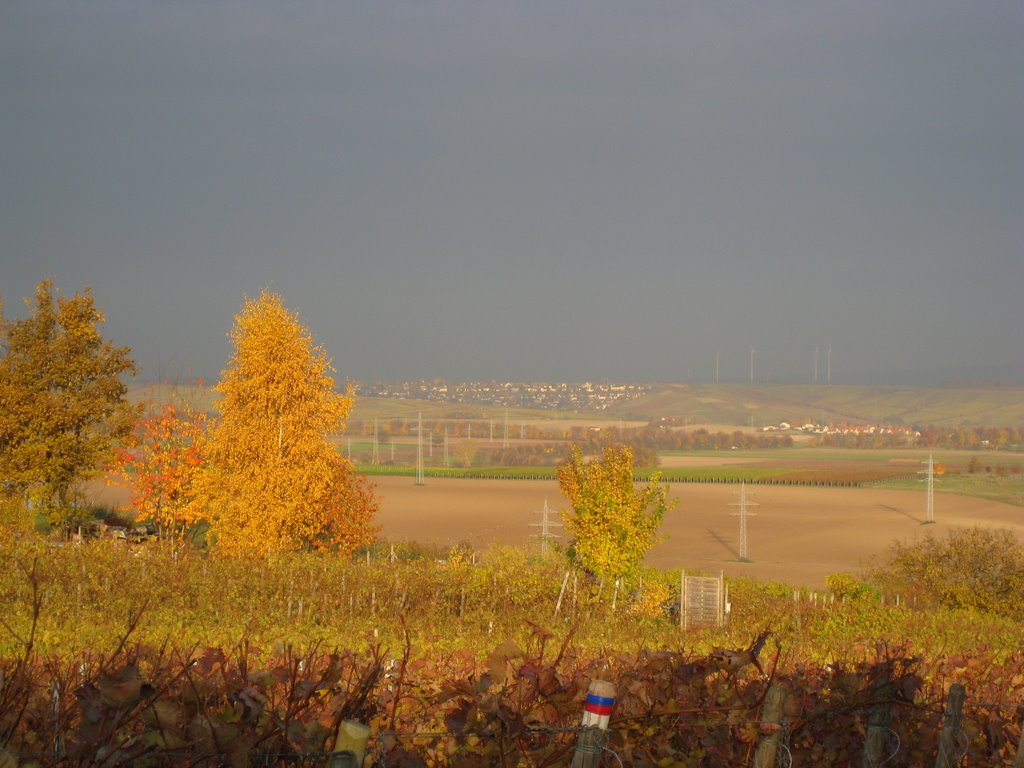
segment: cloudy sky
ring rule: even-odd
[[[535,0],[218,1],[6,0],[0,5],[0,292],[7,317],[25,316],[21,299],[47,276],[67,295],[89,285],[108,318],[103,333],[132,349],[147,379],[219,375],[230,353],[227,334],[243,300],[266,288],[280,294],[332,357],[340,377],[362,380],[399,378],[708,381],[718,356],[722,381],[749,381],[752,346],[757,381],[811,381],[815,350],[831,347],[833,383],[1024,381],[1024,5],[1017,0],[779,0],[630,2]]]

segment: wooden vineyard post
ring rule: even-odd
[[[371,730],[368,726],[352,720],[346,720],[341,723],[335,742],[334,752],[328,762],[328,768],[361,768],[364,762]]]
[[[614,684],[601,680],[593,680],[588,688],[582,720],[582,726],[572,759],[571,768],[598,768],[602,751],[606,742],[608,723],[614,704],[616,690]]]
[[[874,703],[870,711],[868,719],[868,725],[863,756],[861,764],[862,768],[877,768],[889,757],[885,752],[890,719],[892,692],[891,683],[887,674],[876,679],[872,689],[872,699]]]
[[[1017,753],[1013,764],[1013,768],[1024,768],[1024,717],[1022,717],[1021,730],[1021,735],[1019,739]]]
[[[554,611],[554,616],[557,617],[560,610],[567,586],[570,573],[570,571],[566,571],[556,603]]]
[[[784,726],[783,721],[783,712],[785,700],[787,696],[787,690],[783,685],[775,684],[770,687],[766,696],[760,726],[764,734],[759,743],[755,754],[754,768],[773,768],[776,764],[776,756]]]
[[[951,768],[959,763],[957,739],[961,731],[962,710],[966,695],[964,685],[957,683],[951,685],[945,713],[944,725],[940,736],[935,768]]]
[[[680,583],[679,623],[681,629],[686,629],[686,581],[685,570],[681,570]]]

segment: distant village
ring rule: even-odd
[[[921,432],[911,427],[900,425],[876,425],[872,424],[842,425],[830,425],[808,422],[796,426],[784,421],[776,425],[766,425],[761,428],[761,432],[783,432],[790,433],[794,432],[817,435],[872,436],[876,435],[899,438],[916,439],[921,437]]]
[[[643,384],[598,382],[450,381],[434,379],[428,380],[352,382],[356,394],[365,397],[422,400],[455,405],[464,404],[468,413],[472,406],[537,409],[568,412],[598,412],[636,400],[653,392],[655,387]],[[1019,449],[1024,442],[1024,429],[1008,427],[944,427],[926,424],[910,425],[899,423],[827,423],[809,418],[763,425],[756,431],[766,437],[791,439],[803,434],[813,445],[839,447],[919,446],[978,449]],[[685,427],[694,426],[689,417],[662,417],[658,426],[663,429],[670,426]]]
[[[476,382],[448,382],[440,380],[418,380],[393,382],[355,382],[356,395],[381,398],[415,399],[453,403],[477,404],[508,407],[545,409],[571,411],[580,410],[601,410],[636,399],[651,391],[650,385],[580,382],[573,383],[557,382]]]

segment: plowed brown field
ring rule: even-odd
[[[935,525],[925,525],[925,492],[862,488],[825,489],[766,486],[747,486],[748,511],[756,515],[748,518],[748,558],[753,562],[739,562],[738,486],[715,484],[673,484],[670,495],[676,506],[666,515],[663,531],[667,538],[648,555],[649,564],[778,580],[815,589],[822,588],[826,574],[843,571],[858,572],[896,540],[911,541],[929,534],[943,536],[954,527],[986,526],[1012,528],[1024,539],[1024,507],[941,493],[935,494]],[[495,542],[534,546],[545,500],[553,511],[568,506],[555,481],[453,480],[427,478],[424,486],[416,486],[412,477],[377,477],[382,536],[393,541],[414,540],[426,543],[451,544],[465,541],[479,547]]]
[[[1014,529],[1024,541],[1024,507],[947,493],[935,493],[935,525],[925,525],[925,492],[866,488],[827,488],[748,486],[748,562],[739,562],[739,486],[730,484],[670,484],[670,496],[675,505],[667,514],[662,529],[666,538],[649,553],[647,563],[656,566],[777,580],[814,589],[822,588],[827,574],[844,571],[856,573],[884,552],[895,541],[912,541],[929,534],[940,536],[957,527],[985,526]],[[494,542],[534,547],[545,500],[553,513],[568,506],[555,481],[446,479],[427,478],[424,486],[416,486],[412,476],[372,478],[380,504],[379,522],[383,539],[449,545],[465,541],[479,548]],[[97,503],[126,504],[126,491],[96,483],[92,495]]]

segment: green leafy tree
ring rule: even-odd
[[[1024,609],[1019,598],[1024,589],[1024,548],[1015,533],[1006,529],[971,528],[950,531],[945,539],[930,537],[910,544],[898,543],[890,548],[886,563],[875,570],[871,578],[886,591],[916,598],[919,602],[941,605],[952,608],[972,609],[1024,620]]]
[[[27,318],[15,321],[0,320],[0,337],[4,343],[0,360],[0,473],[8,493],[19,494],[49,518],[51,524],[68,531],[85,515],[80,496],[83,482],[101,474],[117,443],[130,433],[138,410],[127,401],[127,387],[122,377],[137,373],[127,347],[117,347],[102,337],[98,327],[105,321],[102,311],[96,307],[89,287],[70,298],[56,296],[50,280],[39,282],[34,300],[25,299],[32,310]]]
[[[370,485],[340,456],[328,438],[343,431],[353,398],[335,392],[329,359],[321,348],[315,346],[309,332],[275,294],[264,292],[257,300],[246,300],[231,332],[235,352],[216,389],[222,395],[219,418],[207,447],[207,468],[200,482],[198,498],[219,550],[235,553],[264,553],[309,548],[349,552],[374,540],[372,520],[377,508]]]
[[[634,458],[628,446],[614,445],[605,448],[599,461],[586,462],[578,446],[574,447],[571,458],[557,470],[559,486],[573,507],[566,516],[567,529],[573,534],[572,556],[583,568],[601,577],[620,578],[636,571],[646,554],[657,542],[657,533],[667,507],[667,488],[660,484],[657,472],[646,485],[638,489],[633,477]]]

